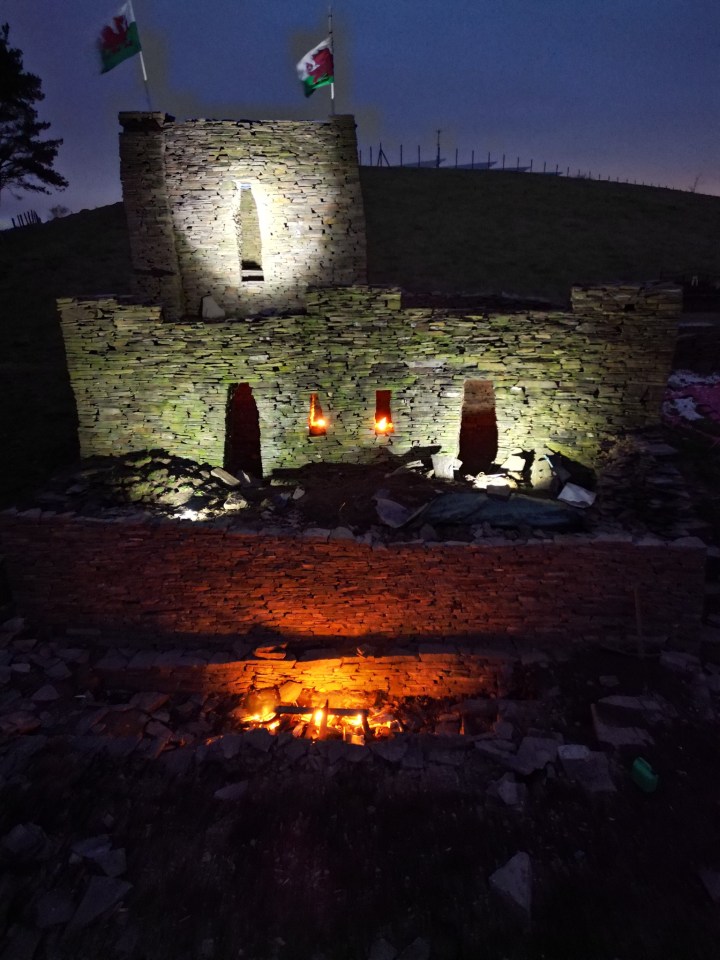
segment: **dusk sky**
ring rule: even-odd
[[[355,113],[364,162],[381,141],[391,162],[397,163],[402,142],[405,159],[435,156],[435,129],[442,128],[443,156],[454,166],[456,146],[460,163],[507,154],[507,162],[567,169],[688,189],[696,182],[698,192],[720,194],[720,4],[713,0],[338,0],[334,4],[337,113]],[[329,93],[322,89],[306,100],[294,69],[297,59],[326,36],[327,4],[318,0],[135,0],[134,5],[155,108],[179,117],[319,119],[329,114]],[[71,183],[65,192],[48,196],[26,193],[17,200],[5,194],[0,211],[3,221],[19,211],[35,208],[44,219],[50,207],[60,203],[74,211],[120,200],[117,112],[147,106],[137,56],[101,76],[95,44],[101,27],[121,5],[111,0],[0,0],[0,21],[10,22],[10,44],[23,50],[25,69],[41,76],[46,99],[40,106],[40,117],[53,123],[48,136],[64,138],[56,167]]]

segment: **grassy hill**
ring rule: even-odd
[[[505,292],[565,301],[572,282],[587,280],[642,279],[700,273],[720,276],[720,198],[626,185],[499,172],[362,168],[362,182],[367,220],[370,283],[399,285],[411,291]],[[122,204],[115,205],[0,234],[0,441],[5,469],[0,472],[0,502],[7,502],[77,454],[75,414],[55,307],[56,296],[130,293],[130,257]]]
[[[362,168],[362,179],[367,221],[369,272],[372,284],[398,283],[409,290],[508,292],[562,302],[568,298],[571,284],[584,281],[653,279],[703,273],[720,276],[720,198],[657,188],[511,172]]]

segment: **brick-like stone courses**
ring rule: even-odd
[[[363,657],[346,654],[306,660],[291,658],[279,661],[251,657],[243,659],[230,658],[224,663],[204,662],[202,657],[183,657],[181,651],[153,654],[140,654],[123,666],[119,665],[117,655],[101,660],[94,666],[94,671],[111,684],[116,683],[126,688],[226,694],[246,694],[248,690],[278,687],[289,680],[301,684],[303,688],[329,697],[332,707],[355,706],[371,706],[378,690],[393,698],[428,696],[436,698],[497,694],[498,679],[510,662],[496,654],[455,649],[451,646],[442,651],[421,646],[419,650],[398,652],[382,657]]]
[[[376,550],[366,543],[231,532],[192,523],[93,521],[47,513],[6,511],[0,515],[3,556],[16,603],[30,621],[48,628],[77,627],[119,632],[134,641],[159,639],[177,646],[180,638],[191,644],[201,638],[223,642],[259,629],[289,641],[334,646],[338,636],[390,645],[397,640],[455,642],[460,638],[533,637],[551,642],[598,641],[615,632],[634,633],[636,588],[645,632],[684,635],[700,624],[705,549],[697,540],[666,543],[651,538],[635,543],[628,537],[557,537],[554,542],[508,541],[480,545],[400,544]]]
[[[393,452],[404,453],[414,445],[439,445],[445,453],[457,454],[465,380],[486,379],[494,384],[501,460],[516,447],[541,453],[548,444],[592,465],[602,445],[627,430],[657,423],[663,388],[671,366],[681,291],[652,284],[574,289],[574,313],[557,311],[463,317],[454,312],[402,308],[399,290],[352,287],[309,292],[306,314],[218,323],[163,323],[160,308],[107,301],[59,300],[69,371],[78,409],[80,446],[83,456],[163,448],[172,454],[221,465],[224,457],[228,389],[232,383],[249,382],[259,410],[263,472],[317,460],[361,461],[387,440],[374,432],[375,391],[390,390],[395,431],[391,440]],[[329,425],[326,437],[308,438],[310,392],[317,392]]]
[[[365,226],[358,169],[354,117],[337,116],[325,122],[195,120],[177,123],[162,114],[121,113],[121,173],[138,296],[163,304],[172,320],[182,315],[199,316],[202,296],[209,294],[232,316],[243,316],[260,310],[302,307],[306,286],[363,283],[366,278]],[[241,282],[238,218],[243,183],[251,188],[261,228],[263,282]]]
[[[168,317],[179,318],[184,312],[182,289],[171,213],[165,181],[163,128],[166,116],[161,113],[120,115],[125,117],[125,129],[120,138],[120,157],[123,182],[123,196],[134,275],[134,287],[138,296],[151,302],[164,305]]]

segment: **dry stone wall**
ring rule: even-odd
[[[690,636],[700,623],[703,596],[705,547],[693,537],[668,543],[650,537],[636,542],[628,535],[560,536],[551,541],[502,541],[471,545],[409,543],[380,546],[354,540],[229,531],[191,522],[111,522],[37,512],[6,511],[0,514],[0,535],[7,572],[17,606],[35,625],[51,630],[78,627],[126,637],[134,647],[153,642],[174,646],[209,641],[227,645],[229,638],[277,638],[294,646],[335,647],[339,638],[374,642],[379,653],[388,654],[397,640],[456,645],[460,640],[481,643],[498,638],[561,644],[604,641],[616,635],[636,633],[636,594],[646,635]]]
[[[354,117],[338,115],[325,122],[192,120],[178,123],[161,113],[121,113],[121,173],[138,296],[164,306],[167,317],[199,316],[202,297],[210,294],[229,315],[237,317],[267,309],[282,310],[301,307],[308,285],[339,285],[366,282],[365,226],[358,167]],[[263,280],[241,280],[243,225],[240,209],[242,193],[250,190],[258,214],[248,224],[249,231],[259,226]]]
[[[457,455],[465,381],[490,380],[494,387],[500,458],[517,448],[541,453],[548,444],[592,465],[604,445],[625,431],[657,423],[663,390],[671,366],[681,291],[659,285],[617,285],[573,290],[573,310],[468,316],[447,310],[403,309],[399,290],[354,287],[309,291],[306,313],[214,323],[167,323],[160,308],[111,299],[59,301],[69,371],[77,405],[82,456],[163,448],[172,454],[218,465],[224,460],[228,398],[232,384],[249,383],[258,406],[263,472],[319,460],[363,461],[382,443],[401,454],[416,446],[436,445],[449,454]],[[390,390],[394,432],[390,438],[375,435],[375,402],[377,390]],[[308,436],[310,393],[316,393],[329,423],[326,437]]]
[[[293,682],[324,697],[332,696],[332,707],[372,707],[379,691],[390,697],[432,697],[495,696],[509,670],[508,651],[480,650],[476,647],[448,644],[422,644],[394,648],[390,654],[376,656],[366,644],[363,655],[354,654],[354,648],[335,650],[320,647],[296,657],[289,651],[283,659],[265,659],[248,655],[240,659],[235,655],[206,650],[143,650],[127,657],[114,650],[95,664],[94,671],[112,685],[148,690],[246,695],[250,689],[262,690]]]

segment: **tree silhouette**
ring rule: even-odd
[[[0,195],[5,188],[13,186],[22,190],[49,193],[48,186],[61,190],[68,186],[68,182],[52,168],[62,140],[42,140],[39,135],[50,127],[50,123],[39,121],[35,103],[44,99],[40,78],[24,71],[21,50],[8,46],[9,25],[5,24],[0,27]]]

